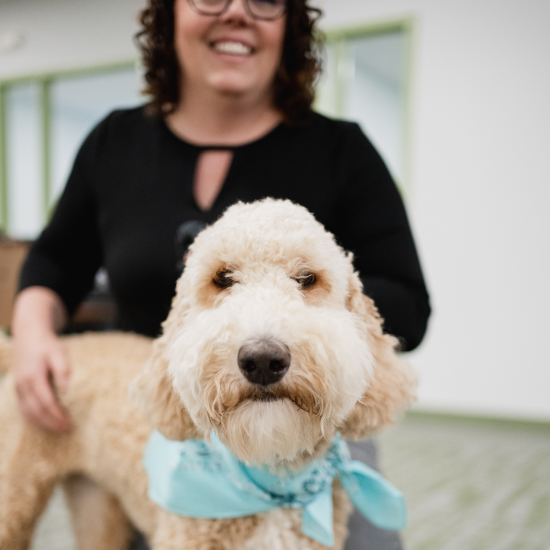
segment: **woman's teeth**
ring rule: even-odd
[[[213,48],[217,51],[224,53],[232,54],[237,55],[250,55],[253,49],[239,42],[218,42],[213,44]]]

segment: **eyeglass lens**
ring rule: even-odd
[[[286,7],[286,0],[243,0],[247,12],[253,17],[259,19],[265,19],[270,20],[279,18],[284,15]],[[219,15],[225,12],[232,0],[189,0],[190,4],[200,13],[207,15]]]

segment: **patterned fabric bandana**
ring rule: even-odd
[[[353,503],[366,518],[380,528],[398,530],[406,525],[406,509],[402,494],[376,471],[360,462],[351,460],[347,445],[337,437],[325,456],[308,464],[305,468],[297,472],[286,471],[277,475],[270,472],[268,467],[252,467],[238,460],[221,442],[213,431],[211,435],[211,443],[201,440],[171,441],[155,430],[150,437],[144,455],[144,462],[149,478],[149,497],[161,507],[178,515],[199,518],[229,518],[246,516],[268,511],[278,507],[303,508],[302,533],[327,546],[334,545],[332,499],[332,480],[337,477]]]

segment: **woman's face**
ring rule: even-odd
[[[218,16],[198,14],[189,4],[187,0],[175,0],[174,6],[175,26],[175,50],[183,77],[182,82],[184,95],[191,87],[200,92],[214,91],[224,94],[260,98],[266,95],[271,96],[273,80],[280,63],[284,38],[286,17],[271,21],[253,19],[246,11],[242,0],[232,0],[226,12]]]

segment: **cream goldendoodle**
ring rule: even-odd
[[[83,549],[125,549],[133,526],[144,532],[154,550],[318,549],[327,547],[304,533],[304,509],[299,506],[276,506],[253,515],[220,519],[182,517],[153,502],[147,497],[148,478],[141,458],[153,428],[165,443],[212,437],[243,464],[276,472],[298,472],[324,459],[335,437],[360,438],[376,433],[413,399],[414,377],[395,352],[396,340],[382,332],[381,321],[371,300],[362,294],[362,287],[351,260],[306,209],[289,202],[268,199],[252,204],[238,204],[229,208],[220,220],[200,233],[192,246],[162,336],[154,341],[128,333],[87,334],[63,339],[73,369],[69,390],[57,395],[75,421],[69,436],[42,432],[27,424],[18,413],[13,382],[9,374],[0,388],[0,549],[11,550],[27,549],[34,524],[57,482],[63,481],[68,496],[76,534]],[[351,505],[338,478],[332,484],[334,548],[343,548]],[[9,362],[9,346],[3,345],[4,362]]]

